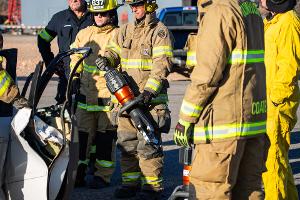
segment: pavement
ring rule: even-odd
[[[178,115],[180,107],[185,90],[186,86],[188,85],[189,81],[170,81],[169,98],[169,105],[171,112],[172,117],[172,121],[171,130],[169,134],[165,134],[162,136],[163,140],[164,153],[165,157],[164,164],[165,162],[164,173],[164,187],[165,189],[162,198],[163,200],[168,199],[173,190],[176,186],[181,184],[181,176],[182,166],[178,162],[178,148],[172,140],[175,124],[178,120]],[[114,199],[113,194],[114,190],[121,181],[119,162],[117,164],[115,173],[112,178],[112,186],[104,189],[99,190],[83,188],[77,188],[73,191],[71,199],[74,200],[91,200],[98,199],[105,200]],[[300,125],[299,120],[292,135],[292,143],[290,153],[290,161],[293,171],[299,194],[300,194]],[[57,81],[51,81],[48,85],[41,99],[39,106],[42,107],[51,105],[55,103],[54,98],[56,93],[56,89]],[[18,82],[21,89],[25,81],[22,80]],[[300,110],[298,110],[297,115],[300,116]],[[117,157],[120,155],[117,153]]]

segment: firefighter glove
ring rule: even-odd
[[[71,93],[74,94],[79,94],[80,92],[80,78],[79,74],[77,74],[73,77],[71,85],[72,90]]]
[[[107,68],[111,67],[110,64],[109,60],[105,57],[101,56],[97,58],[95,62],[98,69],[102,71],[107,71]]]
[[[181,146],[187,147],[192,145],[193,143],[193,138],[194,124],[192,124],[188,122],[181,120],[180,119],[175,128],[174,139],[176,145]]]
[[[152,93],[146,90],[145,90],[137,97],[141,99],[141,101],[144,106],[149,106],[150,103],[152,99],[155,95]]]
[[[25,107],[28,107],[26,108],[30,107],[29,103],[27,99],[19,95],[20,96],[18,96],[14,99],[12,103],[15,108],[17,109],[21,109]]]

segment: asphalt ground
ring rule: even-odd
[[[170,81],[169,98],[169,107],[171,111],[172,121],[171,130],[169,134],[165,134],[162,136],[163,140],[164,153],[165,157],[164,164],[164,187],[165,189],[161,199],[168,199],[173,190],[176,186],[181,184],[181,176],[182,166],[178,162],[178,147],[174,143],[172,139],[173,137],[174,128],[178,120],[178,115],[185,89],[189,82],[187,81]],[[121,183],[120,167],[117,161],[116,169],[114,174],[112,178],[112,182],[111,187],[99,190],[83,188],[77,188],[73,191],[71,199],[74,200],[90,200],[101,199],[105,200],[114,199],[113,196],[114,189]],[[289,154],[290,158],[290,162],[292,167],[299,194],[300,194],[300,125],[300,121],[296,125],[296,126],[292,135],[292,142],[291,149]],[[54,98],[56,93],[56,89],[57,81],[50,81],[42,97],[40,102],[39,107],[49,106],[55,103]],[[23,79],[18,82],[21,89],[24,83]],[[300,116],[300,108],[297,113],[298,117]],[[119,153],[117,153],[117,158],[119,157]]]

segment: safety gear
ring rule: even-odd
[[[81,187],[85,186],[85,180],[84,180],[86,173],[87,165],[82,163],[81,162],[78,166],[77,171],[75,183],[75,187]]]
[[[188,122],[182,121],[184,120],[179,120],[175,128],[174,138],[175,144],[179,146],[183,146],[187,147],[192,145],[190,144],[193,144],[193,133],[194,125]]]
[[[136,196],[136,194],[139,189],[139,187],[137,186],[129,186],[124,185],[120,186],[115,190],[114,195],[115,198],[125,199],[126,198],[130,198]]]
[[[300,93],[297,81],[299,77],[300,55],[300,20],[293,10],[288,12],[276,15],[269,21],[265,18],[265,60],[267,83],[267,134],[270,140],[271,145],[269,149],[266,165],[267,170],[263,175],[264,186],[265,188],[265,200],[292,199],[298,199],[297,189],[295,187],[293,175],[289,162],[288,153],[291,142],[290,140],[291,132],[297,121],[297,116],[296,114],[299,103]]]
[[[15,98],[15,97],[19,95],[19,92],[17,87],[14,83],[10,75],[0,66],[0,101],[2,101],[6,103],[11,103]]]
[[[116,27],[112,25],[107,25],[102,27],[90,26],[80,31],[72,45],[72,48],[88,46],[92,48],[92,54],[87,58],[83,62],[78,68],[76,72],[80,75],[80,92],[76,95],[77,105],[76,115],[78,123],[78,131],[86,133],[86,139],[82,138],[79,142],[80,150],[80,160],[85,163],[93,167],[93,173],[87,174],[86,183],[88,187],[101,187],[105,185],[100,180],[109,183],[115,167],[114,162],[114,155],[115,131],[116,129],[112,123],[111,112],[114,106],[111,95],[106,86],[106,82],[104,76],[104,72],[97,69],[95,65],[95,61],[98,57],[98,55],[103,55],[109,40],[113,38],[117,31]],[[82,56],[75,54],[71,56],[71,68],[73,69],[75,64]]]
[[[187,40],[185,47],[186,52],[187,50],[186,67],[189,69],[193,69],[196,65],[196,40],[197,34],[195,33],[190,33]]]
[[[266,3],[267,6],[269,11],[271,11],[277,13],[283,13],[293,9],[296,4],[296,0],[267,0]]]
[[[121,71],[127,74],[129,84],[135,96],[146,90],[156,95],[151,101],[151,108],[150,113],[154,119],[164,119],[164,116],[156,117],[160,112],[168,106],[161,107],[167,103],[167,91],[168,83],[166,77],[171,66],[172,48],[172,44],[168,30],[156,17],[155,12],[146,16],[144,20],[139,23],[130,23],[120,28],[117,36],[109,44],[105,55],[110,61],[113,67],[117,67],[120,64]],[[143,137],[138,132],[130,118],[120,117],[118,127],[118,138],[117,142],[121,152],[121,159],[122,181],[122,185],[137,184],[142,180],[142,189],[153,188],[157,189],[162,188],[162,180],[163,154],[162,149],[156,149],[145,143]],[[155,126],[155,134],[156,138],[161,139],[161,131]]]
[[[146,13],[153,13],[158,7],[157,2],[156,4],[156,0],[123,0],[123,3],[129,4],[131,6],[140,5],[138,4],[144,3],[145,7]]]
[[[191,84],[187,87],[180,110],[180,119],[195,125],[193,133],[193,143],[198,147],[206,150],[210,155],[196,153],[196,160],[212,160],[211,166],[224,169],[220,160],[226,157],[229,161],[235,152],[226,151],[226,145],[216,145],[223,143],[231,143],[250,140],[250,138],[259,138],[257,143],[264,139],[266,130],[266,104],[264,54],[264,32],[262,20],[256,4],[250,1],[233,1],[229,0],[215,1],[205,0],[198,8],[200,13],[204,8],[205,16],[200,18],[201,30],[197,35],[196,59],[197,65],[191,74]],[[198,199],[224,199],[229,197],[216,197],[215,192],[222,187],[222,194],[228,194],[235,190],[237,177],[233,177],[230,181],[226,180],[230,173],[240,166],[240,161],[229,164],[226,160],[226,169],[219,173],[209,169],[201,170],[193,164],[192,171],[199,172],[191,174],[191,182],[197,189],[196,193],[200,193]],[[256,168],[247,172],[256,178],[252,181],[260,183],[261,176],[257,176],[257,171],[263,171]],[[245,151],[256,151],[255,145],[245,147]],[[262,165],[257,165],[254,159],[248,165],[262,167]],[[248,183],[244,183],[243,188],[253,187]],[[244,159],[243,154],[243,148],[238,152]],[[197,187],[202,182],[207,183],[202,187]],[[217,28],[211,24],[218,24]],[[258,152],[261,157],[263,152]],[[242,175],[237,179],[243,179]]]
[[[17,96],[13,101],[13,103],[12,101],[14,107],[18,109],[23,109],[21,108],[28,107],[26,108],[30,107],[29,103],[27,99],[21,96]]]
[[[146,107],[150,105],[151,101],[154,96],[154,94],[146,90],[145,90],[137,97],[140,99],[141,99],[142,104],[146,106]]]
[[[105,12],[113,10],[118,8],[119,6],[117,0],[90,0],[88,4],[88,11],[94,13]]]

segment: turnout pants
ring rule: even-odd
[[[228,199],[239,200],[249,199],[254,200],[263,200],[264,196],[262,190],[262,174],[265,169],[266,144],[267,140],[265,135],[263,135],[258,137],[246,139],[234,140],[228,140],[220,142],[216,142],[207,144],[202,144],[196,145],[195,152],[195,158],[192,165],[191,178],[191,185],[190,189],[191,199],[208,200],[208,199],[221,200],[230,200]]]
[[[112,175],[114,171],[115,165],[114,161],[115,159],[115,150],[116,130],[113,126],[111,121],[110,112],[91,112],[78,108],[76,114],[78,120],[79,138],[79,163],[88,165],[92,163],[96,169],[94,175],[101,177],[105,181],[109,183]]]
[[[162,191],[162,181],[163,159],[163,153],[162,149],[155,149],[146,143],[141,134],[137,132],[137,130],[134,126],[130,118],[120,117],[118,125],[118,136],[117,145],[121,152],[121,158],[122,184],[124,185],[137,186],[141,184],[143,190],[147,190]],[[157,129],[156,134],[157,138],[161,139],[161,134]]]

